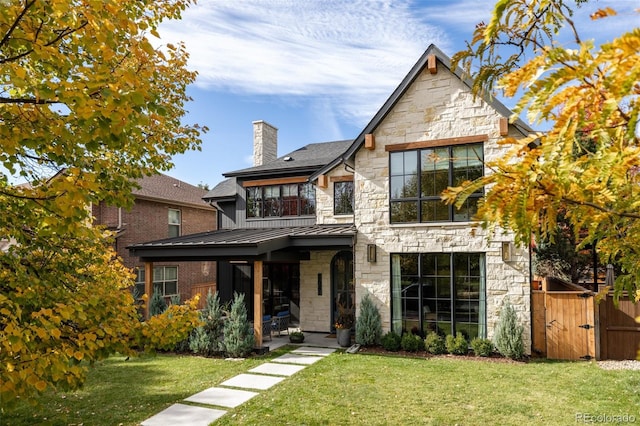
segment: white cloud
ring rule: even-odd
[[[240,93],[322,97],[330,100],[333,109],[342,115],[369,118],[398,83],[429,44],[434,43],[443,48],[450,44],[442,30],[425,22],[422,16],[405,1],[357,1],[341,0],[319,1],[250,0],[236,1],[203,1],[184,12],[182,21],[164,23],[160,30],[163,42],[184,41],[191,56],[189,66],[199,72],[196,84],[201,87]]]

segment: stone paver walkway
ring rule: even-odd
[[[186,402],[203,405],[193,405],[177,403],[141,423],[144,426],[206,426],[226,414],[226,410],[219,408],[234,408],[258,395],[260,390],[268,389],[308,366],[319,361],[337,349],[303,346],[290,352],[258,366],[246,373],[240,374],[220,384],[193,395],[185,399]]]

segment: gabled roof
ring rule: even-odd
[[[207,192],[207,190],[189,184],[172,177],[162,174],[150,175],[134,181],[140,188],[134,188],[132,192],[135,198],[174,204],[212,210],[214,209],[204,202],[202,198]]]
[[[268,176],[299,173],[297,174],[312,173],[329,162],[342,154],[351,144],[352,140],[337,141],[309,144],[305,146],[278,158],[274,161],[261,165],[222,174],[227,177],[245,177]]]
[[[374,132],[384,119],[391,111],[396,104],[403,96],[414,81],[420,75],[427,65],[429,55],[435,55],[436,59],[449,70],[453,72],[462,82],[470,88],[472,87],[472,80],[464,75],[463,70],[458,67],[454,70],[451,70],[451,59],[435,46],[431,44],[412,68],[407,75],[354,141],[342,155],[331,160],[323,167],[311,175],[310,180],[315,180],[320,175],[326,173],[341,163],[353,158],[364,143],[365,135]],[[494,97],[487,93],[480,97],[486,102],[503,117],[509,118],[513,113],[508,108]],[[526,123],[519,119],[512,123],[524,136],[533,130]]]

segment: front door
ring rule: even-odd
[[[332,313],[330,330],[335,331],[335,322],[338,316],[338,304],[347,309],[355,309],[355,288],[353,276],[353,253],[350,251],[341,251],[332,258],[331,269],[332,305],[331,311]]]

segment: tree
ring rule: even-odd
[[[357,318],[356,323],[356,342],[363,345],[368,346],[380,344],[382,335],[382,326],[381,317],[378,309],[370,295],[367,293],[362,299],[360,305],[360,314]]]
[[[455,55],[453,61],[473,77],[475,93],[491,93],[498,88],[505,97],[519,96],[512,119],[526,111],[534,125],[549,124],[549,131],[533,133],[522,139],[506,138],[502,142],[510,148],[507,156],[485,164],[492,171],[481,178],[447,190],[442,197],[447,201],[459,205],[476,189],[486,186],[486,195],[476,217],[486,226],[493,229],[497,226],[513,230],[519,243],[528,246],[533,233],[537,240],[554,239],[559,214],[563,212],[574,233],[582,238],[578,248],[595,243],[602,261],[619,264],[622,273],[616,280],[616,295],[627,289],[640,298],[637,284],[640,280],[640,151],[637,128],[639,115],[640,75],[640,28],[636,28],[597,48],[592,40],[583,40],[573,19],[574,11],[563,0],[499,0],[488,25],[479,24],[467,49]],[[592,19],[614,20],[616,11],[608,8],[592,12]],[[564,45],[558,40],[567,30],[572,40]],[[589,7],[588,0],[576,0],[575,7]]]
[[[132,204],[133,179],[172,167],[169,156],[199,147],[200,126],[182,124],[187,85],[194,81],[195,73],[186,70],[187,53],[182,45],[153,48],[147,34],[156,35],[161,20],[178,18],[192,0],[106,0],[95,2],[72,0],[7,0],[0,6],[0,165],[0,240],[10,247],[0,251],[0,397],[4,407],[17,397],[28,399],[49,386],[73,388],[82,384],[87,364],[116,352],[131,354],[136,350],[168,349],[199,323],[193,302],[171,307],[163,314],[140,323],[131,293],[132,275],[114,255],[111,235],[104,229],[91,226],[90,204],[102,202],[120,207]],[[27,183],[16,184],[17,178]]]
[[[226,354],[231,357],[243,357],[251,353],[255,342],[251,325],[248,320],[245,302],[245,297],[244,293],[234,293],[234,298],[227,319],[224,324],[223,329],[224,338],[223,339],[223,344]]]

